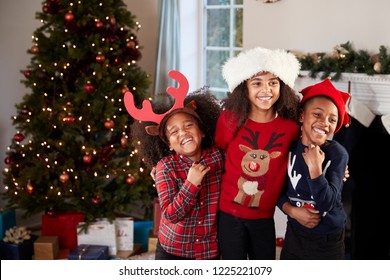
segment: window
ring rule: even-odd
[[[203,84],[209,86],[212,93],[219,98],[225,98],[228,90],[226,82],[223,80],[221,72],[222,66],[227,59],[238,54],[242,49],[243,35],[243,0],[204,0],[203,16],[204,20],[203,31],[203,61],[202,65],[203,79]]]

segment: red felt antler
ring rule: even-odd
[[[177,81],[179,85],[177,88],[169,86],[167,89],[167,93],[175,98],[175,102],[172,108],[165,113],[161,114],[157,114],[153,111],[150,100],[144,100],[142,104],[142,108],[140,109],[137,108],[134,103],[134,98],[133,94],[129,91],[125,92],[124,99],[125,107],[127,111],[134,119],[142,121],[150,121],[159,124],[166,114],[170,112],[175,109],[184,107],[184,100],[188,92],[189,88],[189,84],[187,78],[180,72],[175,70],[171,70],[168,74],[168,76]]]

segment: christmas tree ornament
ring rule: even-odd
[[[122,94],[125,94],[128,90],[129,92],[129,90],[127,86],[123,86],[121,90]]]
[[[100,51],[96,57],[96,62],[101,63],[103,63],[105,59],[105,57]]]
[[[42,11],[45,13],[49,13],[50,9],[48,5],[46,4],[44,4],[42,8]]]
[[[135,182],[135,177],[129,174],[126,178],[126,184],[131,185]]]
[[[24,70],[24,75],[27,79],[28,78],[31,76],[31,71],[26,70],[25,72]]]
[[[128,41],[126,44],[127,47],[132,49],[136,47],[136,43],[133,41]]]
[[[60,176],[59,178],[60,182],[65,184],[66,183],[69,181],[69,175],[68,173],[64,171]]]
[[[87,84],[84,85],[84,89],[87,93],[91,93],[94,89],[94,87],[88,80]]]
[[[100,197],[98,196],[96,196],[91,199],[91,200],[93,204],[97,205],[101,204],[102,201]]]
[[[25,138],[25,136],[21,133],[19,132],[15,134],[13,138],[14,141],[19,142],[23,141]]]
[[[279,247],[283,247],[284,243],[284,238],[280,237],[276,238],[276,246]]]
[[[63,122],[67,124],[73,124],[75,120],[75,117],[71,114],[69,114],[63,118]]]
[[[92,155],[88,153],[84,155],[83,158],[83,162],[87,164],[91,163],[92,159]]]
[[[373,67],[374,71],[377,73],[381,73],[382,69],[382,66],[380,62],[376,62]]]
[[[32,195],[34,191],[34,188],[30,180],[29,179],[26,187],[26,188],[29,195]]]
[[[68,22],[72,22],[74,20],[74,16],[72,12],[69,11],[69,12],[65,14],[65,20]]]
[[[31,51],[34,55],[35,54],[39,53],[39,47],[38,46],[35,46],[31,47]]]
[[[104,25],[101,21],[97,20],[99,21],[96,21],[95,26],[98,28],[102,28]]]
[[[4,161],[5,163],[5,164],[9,165],[12,164],[12,157],[11,156],[7,156]]]
[[[128,141],[128,137],[125,135],[124,134],[121,138],[120,143],[121,141],[121,146],[122,148],[126,148],[127,146]]]
[[[107,119],[104,124],[105,128],[108,129],[112,129],[114,126],[114,121],[110,119]]]

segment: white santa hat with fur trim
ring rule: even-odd
[[[222,71],[222,75],[228,85],[230,93],[240,84],[248,79],[261,72],[270,72],[277,76],[286,84],[293,89],[295,81],[299,74],[300,68],[300,64],[297,58],[293,54],[281,49],[272,50],[260,47],[256,47],[242,52],[235,57],[230,58],[223,66]]]

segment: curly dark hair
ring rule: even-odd
[[[222,109],[220,105],[220,101],[206,89],[203,88],[192,93],[188,94],[184,101],[184,106],[193,100],[196,102],[196,111],[201,119],[201,123],[198,123],[199,127],[205,136],[202,140],[202,149],[213,147],[216,124]],[[149,125],[155,125],[155,123],[144,121],[139,121],[135,120],[130,127],[130,136],[142,160],[147,168],[151,170],[162,158],[172,153],[169,149],[168,145],[157,136],[152,136],[146,133],[145,127]],[[166,94],[158,96],[160,101],[152,103],[153,111],[160,114],[169,110],[173,105],[173,99]]]
[[[232,111],[234,117],[231,120],[232,123],[237,122],[233,135],[233,139],[236,136],[240,128],[244,126],[249,117],[251,110],[251,104],[249,98],[249,94],[247,86],[246,81],[244,81],[236,87],[232,92],[228,92],[228,94],[226,98],[222,100],[222,108]],[[292,89],[281,80],[280,80],[280,95],[279,99],[275,102],[274,106],[276,111],[280,117],[298,122],[298,112],[299,98],[293,89]]]

